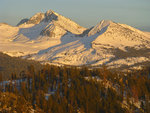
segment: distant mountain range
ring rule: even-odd
[[[118,23],[108,20],[103,20],[93,27],[88,29],[81,26],[77,24],[71,20],[51,10],[50,10],[45,13],[38,13],[29,19],[24,19],[19,22],[16,27],[11,26],[7,24],[1,23],[0,26],[0,51],[7,54],[11,56],[21,56],[25,58],[36,60],[46,63],[64,65],[73,65],[80,66],[85,65],[97,67],[104,65],[108,66],[109,68],[128,69],[139,69],[144,66],[150,66],[150,32],[144,32],[127,25]]]

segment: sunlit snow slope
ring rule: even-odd
[[[142,66],[146,66],[150,65],[150,34],[146,32],[143,32],[132,27],[127,25],[113,22],[112,21],[104,20],[99,23],[95,26],[89,29],[86,29],[77,24],[69,19],[62,16],[58,14],[51,10],[50,10],[45,13],[38,13],[29,19],[22,20],[18,25],[18,27],[13,27],[6,24],[0,24],[0,51],[8,54],[12,56],[25,56],[23,57],[49,63],[55,64],[78,65],[76,66],[83,65],[98,66],[105,65],[110,67],[108,68],[131,69],[136,68],[141,68]]]
[[[77,35],[82,33],[85,29],[69,19],[62,16],[58,14],[51,10],[50,10],[45,13],[38,13],[29,19],[26,19],[26,21],[20,21],[17,27],[15,27],[5,24],[1,23],[0,26],[0,51],[6,53],[11,56],[23,56],[36,53],[40,51],[41,50],[48,48],[61,43],[61,37],[67,33],[68,31]]]

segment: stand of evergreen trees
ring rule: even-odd
[[[23,98],[23,99],[18,100],[18,104],[17,102],[15,106],[19,106],[19,103],[26,101],[32,105],[33,109],[41,109],[40,113],[100,113],[122,113],[141,112],[149,113],[150,109],[150,70],[146,69],[142,71],[135,71],[131,73],[112,72],[108,70],[104,67],[103,69],[89,69],[86,67],[60,67],[47,65],[43,67],[40,71],[36,71],[34,65],[30,65],[23,75],[23,78],[19,77],[18,81],[14,81],[18,79],[13,73],[10,82],[6,84],[1,84],[4,82],[1,82],[0,89],[0,97],[4,94],[1,92],[8,92]],[[136,107],[136,103],[140,103],[140,108]],[[21,106],[14,109],[23,109],[21,105]],[[3,109],[3,104],[0,104],[0,108]],[[0,103],[4,103],[0,99]],[[13,112],[12,109],[8,112]]]
[[[16,76],[18,79],[20,76],[24,76],[22,75],[27,72],[28,69],[27,69],[29,65],[34,65],[34,67],[36,71],[42,68],[42,66],[39,62],[30,60],[22,59],[18,57],[11,57],[6,54],[0,52],[0,75],[4,76],[3,77],[3,80],[8,80],[10,79],[12,74],[14,74],[14,78]]]

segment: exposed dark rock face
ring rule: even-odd
[[[44,21],[46,22],[54,20],[57,20],[58,16],[54,14],[55,13],[51,10],[49,10],[45,13],[45,17]]]
[[[17,25],[18,26],[22,24],[23,24],[29,20],[30,19],[24,18],[26,19],[22,19]]]
[[[52,36],[56,36],[55,35],[53,31],[55,28],[54,24],[52,22],[51,24],[46,26],[41,32],[40,35],[52,37]]]
[[[45,29],[41,31],[40,35],[51,37],[54,37],[55,35],[55,33],[54,32],[47,29]]]

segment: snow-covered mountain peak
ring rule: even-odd
[[[103,20],[93,27],[89,29],[87,29],[79,25],[70,19],[63,16],[49,9],[46,13],[38,13],[33,16],[29,19],[25,19],[21,21],[19,26],[15,27],[5,24],[0,24],[0,51],[8,54],[12,56],[23,56],[32,59],[38,60],[44,62],[50,62],[56,64],[79,65],[83,65],[100,66],[104,64],[112,68],[126,68],[126,67],[130,68],[139,66],[150,63],[150,34],[143,32],[132,27],[124,24],[116,23],[112,21],[108,20]]]
[[[51,10],[46,11],[47,16],[49,14],[55,13],[54,12],[54,11],[50,9]]]
[[[45,20],[44,18],[45,22],[49,22],[53,20],[57,20],[58,16],[56,14],[53,10],[48,10],[45,14]]]
[[[103,20],[97,25],[103,26],[107,26],[111,24],[111,23],[115,23],[110,20]]]
[[[46,11],[45,15],[47,16],[53,14],[58,16],[59,14],[54,11],[50,9],[51,10]]]
[[[45,12],[47,13],[37,13],[29,19],[24,19],[20,21],[18,25],[19,25],[20,28],[31,28],[31,29],[34,28],[42,30],[38,33],[36,34],[39,34],[43,36],[53,36],[50,34],[64,34],[64,30],[66,32],[70,32],[74,34],[80,34],[85,30],[87,29],[83,27],[74,22],[70,19],[63,16],[57,13],[52,10],[48,10],[48,11]],[[56,33],[52,33],[52,30],[56,31],[54,32]],[[59,33],[61,32],[63,31],[63,33]],[[28,29],[24,29],[26,30]]]
[[[43,15],[45,14],[41,12],[40,12],[38,13],[37,13],[30,18],[30,20],[33,20],[39,17],[45,17]]]
[[[37,13],[29,19],[26,23],[29,24],[38,24],[43,20],[45,16],[44,17],[44,13]]]
[[[110,20],[103,20],[97,24],[88,34],[88,36],[90,36],[95,35],[95,34],[100,32],[103,33],[107,30],[107,27],[111,24],[112,24],[114,23]]]
[[[54,37],[54,36],[63,35],[68,32],[70,32],[74,34],[80,34],[85,30],[87,29],[83,27],[74,22],[70,19],[63,16],[57,13],[52,10],[48,10],[45,14],[45,17],[44,22],[47,22],[48,23],[46,27],[44,28],[40,34],[44,36]],[[53,35],[56,34],[58,35]]]
[[[43,20],[45,17],[44,13],[40,13],[42,12],[38,13],[37,13],[34,15],[29,19],[26,18],[21,20],[17,25],[18,26],[23,26],[27,24],[39,24],[42,20],[43,22]]]

